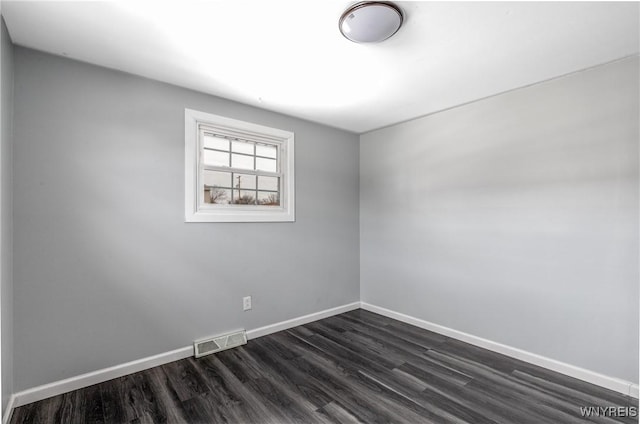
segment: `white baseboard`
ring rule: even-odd
[[[194,355],[193,344],[182,348],[126,363],[50,383],[15,393],[9,401],[9,407],[14,408],[61,394],[103,382],[126,375],[144,370],[189,357]],[[247,331],[247,339],[253,339],[318,320],[360,308],[360,301],[348,304],[310,314]],[[8,407],[5,416],[9,416],[12,410]]]
[[[193,345],[186,347],[140,359],[126,363],[83,374],[43,385],[15,393],[15,401],[14,408],[34,402],[71,391],[86,387],[130,374],[178,360],[193,356]]]
[[[360,308],[360,302],[358,301],[352,303],[329,309],[303,316],[284,321],[270,325],[247,331],[247,339],[253,339],[301,325],[350,311]]]
[[[453,338],[495,352],[517,359],[572,377],[633,397],[638,399],[638,385],[628,381],[608,376],[536,354],[446,327],[404,314],[374,305],[362,302],[360,308],[372,312]]]
[[[3,414],[2,415],[2,424],[9,424],[10,422],[13,411],[13,408],[16,407],[15,403],[16,399],[16,395],[14,394],[9,397],[9,399],[6,408]]]

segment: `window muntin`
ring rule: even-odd
[[[200,126],[201,152],[201,167],[203,171],[202,187],[203,193],[202,204],[207,205],[235,205],[280,206],[280,200],[282,188],[280,182],[282,178],[279,163],[279,144],[273,143],[244,140],[216,134],[204,126]]]

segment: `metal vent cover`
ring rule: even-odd
[[[194,341],[194,349],[195,357],[198,358],[210,354],[242,345],[247,343],[246,333],[245,330],[241,330],[227,334],[198,340]]]

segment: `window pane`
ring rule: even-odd
[[[271,206],[279,206],[280,203],[278,193],[267,192],[263,192],[259,191],[258,194],[258,204],[262,205]]]
[[[256,158],[256,169],[271,172],[277,172],[276,161],[275,159]]]
[[[229,153],[215,151],[209,150],[203,150],[203,162],[205,165],[218,166],[229,166]]]
[[[256,155],[260,156],[264,156],[272,158],[277,158],[277,147],[274,145],[272,145],[256,144]]]
[[[229,140],[223,138],[205,135],[203,139],[204,148],[208,148],[229,151]]]
[[[255,191],[239,190],[233,190],[234,195],[234,199],[233,203],[238,204],[255,204]]]
[[[244,189],[256,189],[256,175],[237,174],[237,172],[234,176],[234,184],[233,188]]]
[[[215,187],[204,187],[204,202],[212,204],[226,204],[230,203],[231,199],[231,190],[227,189],[223,189]]]
[[[279,178],[275,177],[259,176],[258,179],[258,188],[261,190],[265,190],[278,191],[279,187]]]
[[[254,169],[254,163],[253,165],[254,158],[251,156],[247,156],[235,154],[232,154],[232,167],[236,168],[245,169]]]
[[[232,144],[232,150],[233,152],[242,153],[253,155],[254,153],[254,143],[242,141],[233,141]]]
[[[229,188],[232,187],[231,178],[231,172],[221,172],[205,170],[204,173],[204,186],[212,186]]]

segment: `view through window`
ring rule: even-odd
[[[234,139],[214,134],[205,130],[202,135],[203,152],[202,157],[203,168],[204,202],[212,204],[229,204],[275,206],[280,206],[280,183],[281,177],[278,164],[278,145]]]

